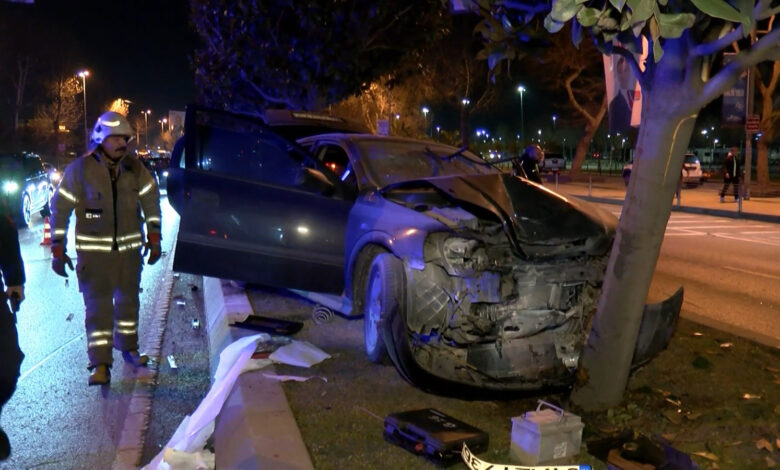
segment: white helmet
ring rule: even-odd
[[[91,135],[90,142],[90,152],[96,148],[108,137],[114,135],[126,136],[129,140],[133,135],[133,131],[128,120],[121,114],[113,111],[109,111],[102,114],[96,122]]]

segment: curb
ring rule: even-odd
[[[246,373],[239,376],[216,420],[214,435],[216,468],[245,469],[270,468],[284,470],[313,470],[311,459],[280,383],[266,378],[260,373]],[[211,377],[213,377],[222,349],[237,339],[257,333],[252,331],[229,327],[229,323],[241,320],[254,312],[244,290],[228,281],[203,276],[203,288],[206,323],[209,340]],[[268,366],[264,371],[275,373],[272,366]]]
[[[679,206],[672,204],[672,212],[683,212],[722,217],[750,220],[773,223],[780,223],[780,216],[764,214],[744,212],[739,212],[716,209],[704,208],[692,206]],[[624,201],[617,199],[592,196],[578,195],[573,196],[590,202],[610,204],[618,205],[622,205]]]

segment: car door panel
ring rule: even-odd
[[[210,122],[206,114],[204,121],[188,129],[185,145],[184,168],[172,168],[169,174],[169,193],[181,219],[174,266],[176,270],[273,286],[336,293],[343,291],[345,226],[352,203],[349,199],[326,196],[294,184],[294,174],[301,166],[300,155],[281,144],[268,128],[230,114]],[[196,110],[188,110],[188,122],[199,117]]]

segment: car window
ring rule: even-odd
[[[357,180],[348,156],[344,149],[336,145],[324,145],[316,151],[317,159],[330,171],[332,171],[336,177],[354,190],[357,190]]]
[[[228,115],[199,112],[197,116],[197,146],[198,150],[197,167],[202,170],[215,172],[244,179],[279,185],[290,186],[295,185],[299,174],[300,160],[293,152],[288,151],[288,144],[264,127],[243,119]]]
[[[698,158],[694,155],[686,155],[685,158],[685,163],[693,164],[698,163]]]

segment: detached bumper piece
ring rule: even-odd
[[[671,297],[659,303],[646,305],[644,310],[631,367],[632,372],[651,360],[662,351],[666,349],[676,326],[683,301],[683,287],[680,287]]]
[[[413,453],[424,457],[438,465],[446,466],[461,461],[461,453],[464,442],[472,453],[481,453],[488,449],[489,437],[487,433],[477,428],[445,414],[435,409],[429,408],[425,409],[389,414],[384,421],[384,438],[389,442],[400,446]]]

